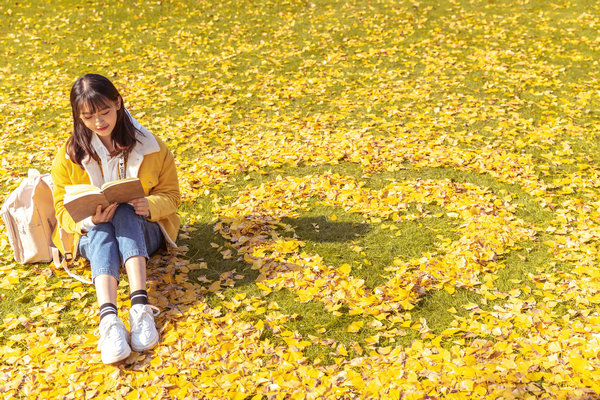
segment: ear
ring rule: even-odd
[[[120,95],[117,100],[117,105],[116,103],[117,109],[118,110],[120,109],[122,104],[122,99]]]

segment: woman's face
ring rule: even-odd
[[[95,113],[92,112],[88,105],[84,105],[81,109],[80,117],[86,127],[97,134],[102,137],[110,137],[117,121],[117,112],[120,108],[120,99],[116,102],[108,102],[110,106],[102,106],[97,108]]]

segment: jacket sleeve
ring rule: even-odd
[[[167,216],[176,213],[181,200],[177,172],[173,155],[165,146],[165,151],[160,153],[162,159],[158,161],[161,165],[157,184],[151,189],[147,198],[149,202],[150,216],[149,221],[158,221]]]
[[[58,153],[54,160],[51,170],[51,175],[54,186],[53,191],[53,201],[57,220],[60,226],[68,233],[76,233],[81,234],[81,224],[75,222],[65,208],[64,205],[65,186],[73,184],[68,164],[68,159],[65,158],[64,151],[63,150],[58,152]]]

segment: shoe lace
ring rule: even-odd
[[[99,336],[100,338],[98,342],[98,349],[102,344],[102,343],[111,338],[111,340],[115,340],[115,335],[116,333],[118,338],[118,329],[120,328],[120,321],[115,319],[115,320],[104,324],[94,331],[94,336],[98,337]],[[113,327],[117,329],[117,330],[113,330]]]
[[[160,313],[160,309],[154,306],[148,304],[143,307],[139,313],[135,313],[133,316],[131,330],[136,330],[140,329],[145,324],[149,325],[154,323],[153,317],[157,317]]]

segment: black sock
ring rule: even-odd
[[[148,304],[147,290],[137,290],[130,294],[131,306],[138,304],[142,304],[143,305]]]
[[[105,317],[112,314],[117,315],[117,306],[111,303],[105,303],[100,306],[100,322]]]

